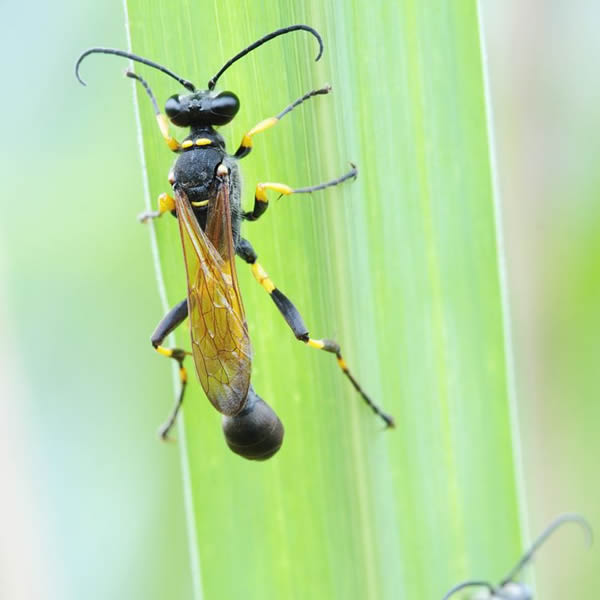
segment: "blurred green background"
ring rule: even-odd
[[[600,6],[593,2],[508,1],[483,3],[492,100],[494,107],[497,166],[503,206],[504,240],[512,318],[512,327],[530,529],[533,535],[542,530],[554,515],[566,509],[578,510],[589,518],[600,536],[600,481],[598,474],[600,418],[598,367],[600,360],[600,136],[600,79],[597,68],[600,57],[598,29]],[[574,532],[550,541],[536,562],[539,598],[600,598],[600,579],[594,567],[600,560],[598,543],[591,553],[582,552],[580,537]]]
[[[3,424],[0,449],[3,492],[0,497],[0,597],[62,599],[191,597],[178,449],[157,444],[155,432],[172,403],[172,385],[166,367],[152,354],[147,338],[161,314],[152,265],[148,232],[136,225],[135,215],[144,205],[130,85],[115,84],[115,63],[99,61],[94,66],[95,86],[83,90],[72,77],[73,59],[91,44],[126,48],[122,2],[80,3],[66,1],[56,5],[2,5],[4,21],[12,23],[0,40],[6,84],[1,97],[6,134],[0,167],[5,182],[0,259],[0,372]],[[597,475],[599,415],[596,378],[600,347],[600,279],[598,129],[600,118],[597,27],[600,10],[594,3],[511,2],[483,3],[502,207],[527,502],[532,535],[539,532],[558,511],[579,510],[600,530],[600,486]],[[537,561],[538,598],[598,598],[600,583],[592,565],[598,562],[599,550],[583,553],[578,536],[566,534],[551,542]],[[164,396],[162,405],[145,399]]]

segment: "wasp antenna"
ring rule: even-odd
[[[276,115],[275,119],[280,120],[287,114],[292,110],[305,101],[310,98],[317,95],[323,95],[327,94],[331,92],[331,86],[327,84],[321,88],[309,91],[301,97],[296,100],[288,106],[282,111]]]
[[[97,48],[91,48],[83,52],[77,60],[75,68],[75,74],[78,81],[83,85],[87,85],[82,79],[79,74],[80,65],[84,58],[93,53],[110,54],[119,56],[133,60],[154,68],[173,78],[177,81],[184,87],[190,91],[194,92],[196,89],[194,84],[176,74],[167,68],[155,62],[131,53],[116,49],[95,47]]]
[[[136,80],[141,83],[149,97],[153,105],[155,114],[157,115],[161,113],[156,99],[149,85],[142,77],[135,73],[129,70],[124,73],[128,77]]]
[[[213,90],[217,81],[226,70],[235,62],[250,52],[273,38],[298,30],[303,30],[312,34],[317,40],[319,44],[319,51],[315,60],[318,61],[321,57],[323,52],[324,46],[321,36],[313,27],[300,24],[278,29],[267,35],[261,38],[241,51],[228,61],[225,64],[208,82],[208,89]]]
[[[591,546],[593,539],[593,532],[591,527],[587,520],[581,515],[574,513],[566,513],[559,516],[551,522],[546,529],[542,532],[529,549],[521,558],[515,566],[508,574],[501,583],[501,586],[509,582],[513,581],[515,577],[519,572],[532,558],[535,553],[539,548],[562,524],[571,522],[580,524],[586,535],[588,546]]]
[[[486,587],[490,591],[490,595],[494,594],[494,589],[492,585],[487,582],[479,581],[465,581],[455,586],[449,590],[443,598],[443,600],[447,600],[453,595],[457,592],[465,588],[470,587]]]

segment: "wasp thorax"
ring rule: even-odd
[[[210,91],[199,91],[192,94],[184,95],[172,95],[165,104],[165,111],[172,123],[180,127],[199,126],[218,126],[227,124],[234,118],[239,109],[239,101],[236,95],[231,92],[223,92],[216,94]]]
[[[282,445],[284,430],[282,423],[270,406],[263,401],[250,386],[246,404],[243,410],[235,416],[222,416],[222,426],[226,441],[231,450],[242,457],[252,460],[266,460],[275,454]]]

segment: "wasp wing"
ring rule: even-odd
[[[187,275],[188,291],[188,305],[193,356],[198,376],[206,395],[218,411],[226,415],[236,415],[244,406],[249,388],[251,368],[251,347],[234,263],[235,255],[232,237],[228,184],[226,180],[220,183],[216,195],[209,203],[205,232],[201,229],[186,194],[179,190],[175,196],[176,210],[179,224]]]

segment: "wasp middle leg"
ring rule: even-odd
[[[313,348],[336,354],[337,364],[367,405],[384,421],[387,427],[394,427],[394,419],[382,410],[378,405],[374,403],[351,373],[342,355],[340,346],[336,341],[328,339],[315,339],[311,338],[301,315],[294,305],[274,284],[264,269],[257,261],[258,255],[248,240],[241,238],[235,252],[246,262],[251,265],[252,273],[257,281],[271,297],[279,311],[298,340]]]
[[[179,348],[166,348],[162,346],[164,339],[182,323],[188,317],[188,311],[187,298],[176,305],[165,315],[156,328],[151,337],[151,342],[155,350],[162,355],[173,359],[177,361],[179,365],[179,373],[181,386],[179,395],[177,399],[174,407],[168,419],[159,429],[159,434],[162,440],[169,440],[169,432],[173,426],[182,404],[185,391],[187,384],[187,371],[182,363],[189,352]]]
[[[286,195],[307,193],[311,193],[331,187],[336,186],[350,179],[357,177],[358,171],[355,165],[351,163],[351,170],[339,177],[335,179],[315,185],[297,188],[293,188],[286,184],[269,182],[257,184],[255,194],[254,206],[252,211],[243,213],[243,219],[250,221],[254,221],[261,217],[268,208],[268,202],[267,191],[269,190],[277,192],[281,195]]]

